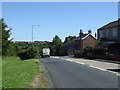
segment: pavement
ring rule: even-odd
[[[119,86],[118,79],[119,77],[120,76],[114,73],[109,72],[109,70],[106,70],[109,65],[110,68],[110,66],[115,69],[117,68],[116,64],[111,64],[100,62],[102,63],[95,61],[95,62],[93,61],[91,62],[88,60],[85,61],[84,59],[76,59],[69,57],[57,57],[53,56],[49,58],[40,58],[40,60],[45,67],[47,71],[47,72],[49,75],[50,80],[51,78],[52,86],[54,86],[50,88],[118,88]],[[105,65],[107,66],[102,66]]]

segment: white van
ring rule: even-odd
[[[41,57],[50,57],[50,49],[48,48],[44,48],[42,49],[42,53]]]

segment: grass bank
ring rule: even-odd
[[[2,57],[0,55],[0,90],[2,89]]]
[[[38,59],[21,60],[17,57],[5,57],[7,58],[3,58],[2,63],[2,87],[5,88],[32,88],[32,85],[31,84],[34,79],[36,75],[42,74],[40,70],[39,65],[40,65]],[[42,83],[44,83],[44,81],[39,81]]]

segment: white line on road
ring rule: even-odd
[[[117,73],[116,75],[120,76],[120,74]]]
[[[60,57],[53,56],[50,58],[58,58]]]
[[[55,56],[51,57],[52,58],[59,58],[63,60],[68,60],[66,61],[74,62],[80,64],[85,65],[85,63],[80,62],[69,59],[64,58]],[[120,76],[120,74],[112,72],[112,71],[107,70],[97,67],[91,65],[87,65],[90,67],[101,70],[102,71],[106,71],[116,74],[118,76]]]
[[[84,65],[86,64],[81,62],[76,61],[74,62]]]
[[[74,61],[70,59],[66,59],[66,60],[71,61],[73,62]]]
[[[69,59],[64,59],[72,62],[75,62],[79,64],[85,65],[85,63],[80,62]]]
[[[109,72],[114,74],[118,76],[120,76],[120,73],[117,73],[112,71],[106,70]]]
[[[108,71],[107,70],[97,67],[90,65],[88,66],[94,68],[104,71]]]
[[[60,57],[60,59],[64,59],[62,58]]]

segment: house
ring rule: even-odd
[[[96,42],[96,40],[91,34],[91,30],[88,31],[88,33],[84,34],[82,30],[80,30],[79,36],[67,42],[61,46],[60,47],[60,55],[68,55],[68,52],[72,52],[72,55],[74,51],[83,51],[85,47],[89,46],[94,47]]]
[[[114,21],[107,24],[97,30],[98,36],[98,40],[100,40],[100,41],[99,45],[106,48],[107,49],[107,53],[109,54],[120,55],[120,19],[116,20],[118,21]]]
[[[120,44],[120,19],[116,20],[118,21],[111,22],[105,25],[97,30],[97,33],[98,37],[97,35],[98,40],[99,40],[103,41],[101,43],[102,46],[109,46],[111,44],[116,43]]]

